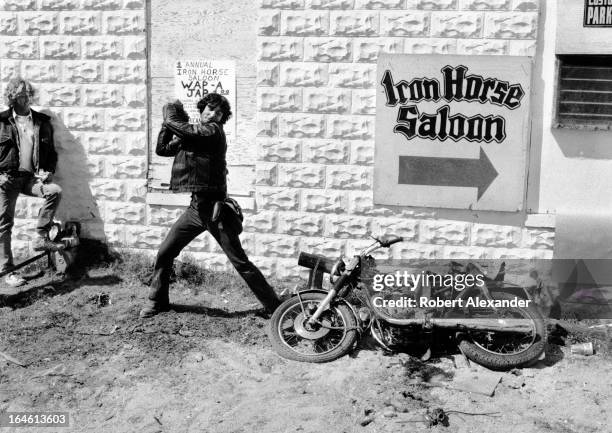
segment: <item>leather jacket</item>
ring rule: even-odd
[[[193,124],[189,124],[188,117],[180,105],[176,104],[168,104],[164,107],[165,119],[159,134],[156,149],[156,154],[162,156],[174,156],[171,174],[170,189],[176,192],[188,192],[205,193],[224,198],[227,192],[226,179],[227,170],[226,161],[227,144],[223,126],[216,122]]]
[[[34,130],[34,134],[32,160],[35,173],[40,169],[50,172],[55,172],[57,161],[57,154],[55,150],[53,136],[53,129],[50,122],[50,117],[31,109]],[[19,169],[20,162],[19,157],[19,134],[13,116],[12,108],[0,113],[0,172],[6,172],[15,171]]]

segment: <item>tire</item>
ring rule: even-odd
[[[496,339],[510,338],[507,336],[497,336],[493,333],[479,332],[467,332],[463,335],[463,339],[458,346],[467,357],[475,362],[493,370],[507,370],[512,368],[524,366],[538,359],[545,349],[545,345],[547,340],[547,332],[543,317],[534,304],[530,302],[528,307],[524,308],[510,308],[504,310],[509,310],[531,321],[533,325],[533,329],[530,335],[524,337],[531,340],[524,349],[518,350],[512,353],[502,353],[493,349],[485,348],[478,340],[482,341],[483,337],[491,337],[494,344]],[[493,293],[494,299],[507,300],[514,299],[514,296],[504,292]]]
[[[326,328],[321,328],[315,332],[328,333],[318,338],[304,338],[297,334],[295,327],[297,323],[303,323],[302,308],[298,297],[294,296],[281,304],[272,315],[268,332],[270,341],[274,350],[281,356],[287,359],[303,362],[320,363],[332,361],[348,353],[356,341],[358,336],[357,321],[352,311],[347,305],[340,303],[330,306],[330,309],[324,312],[320,320],[336,329],[330,330]],[[327,296],[322,293],[304,293],[301,297],[302,302],[307,310],[314,311],[320,302]],[[319,353],[304,353],[304,351],[299,350],[298,346],[303,345],[307,346],[311,344],[315,352],[316,345],[330,342],[332,347]]]

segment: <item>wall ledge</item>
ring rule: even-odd
[[[161,193],[149,192],[146,196],[146,202],[148,205],[175,206],[187,207],[189,204],[191,195],[188,193]],[[244,210],[255,210],[255,201],[253,197],[243,196],[232,194],[231,197],[235,199]]]
[[[550,228],[554,229],[556,226],[556,215],[547,213],[548,214],[528,214],[525,223],[525,227],[534,228]]]

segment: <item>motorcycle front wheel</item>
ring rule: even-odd
[[[506,370],[516,367],[524,366],[538,359],[545,349],[547,334],[545,322],[537,307],[531,302],[527,308],[501,308],[491,316],[498,318],[510,318],[527,320],[531,325],[530,332],[522,334],[499,333],[486,331],[470,331],[465,333],[459,345],[462,352],[470,359],[488,368],[495,370]],[[514,296],[503,292],[493,294],[494,299],[511,300]]]
[[[274,350],[280,355],[285,358],[302,362],[320,363],[332,361],[348,353],[358,337],[357,321],[351,309],[342,303],[329,306],[320,317],[317,324],[312,326],[307,323],[309,319],[325,297],[324,293],[305,293],[299,297],[295,296],[282,303],[275,311],[270,319],[269,337]]]

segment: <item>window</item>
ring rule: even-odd
[[[612,55],[558,55],[558,75],[556,113],[556,127],[600,129],[612,129]]]

